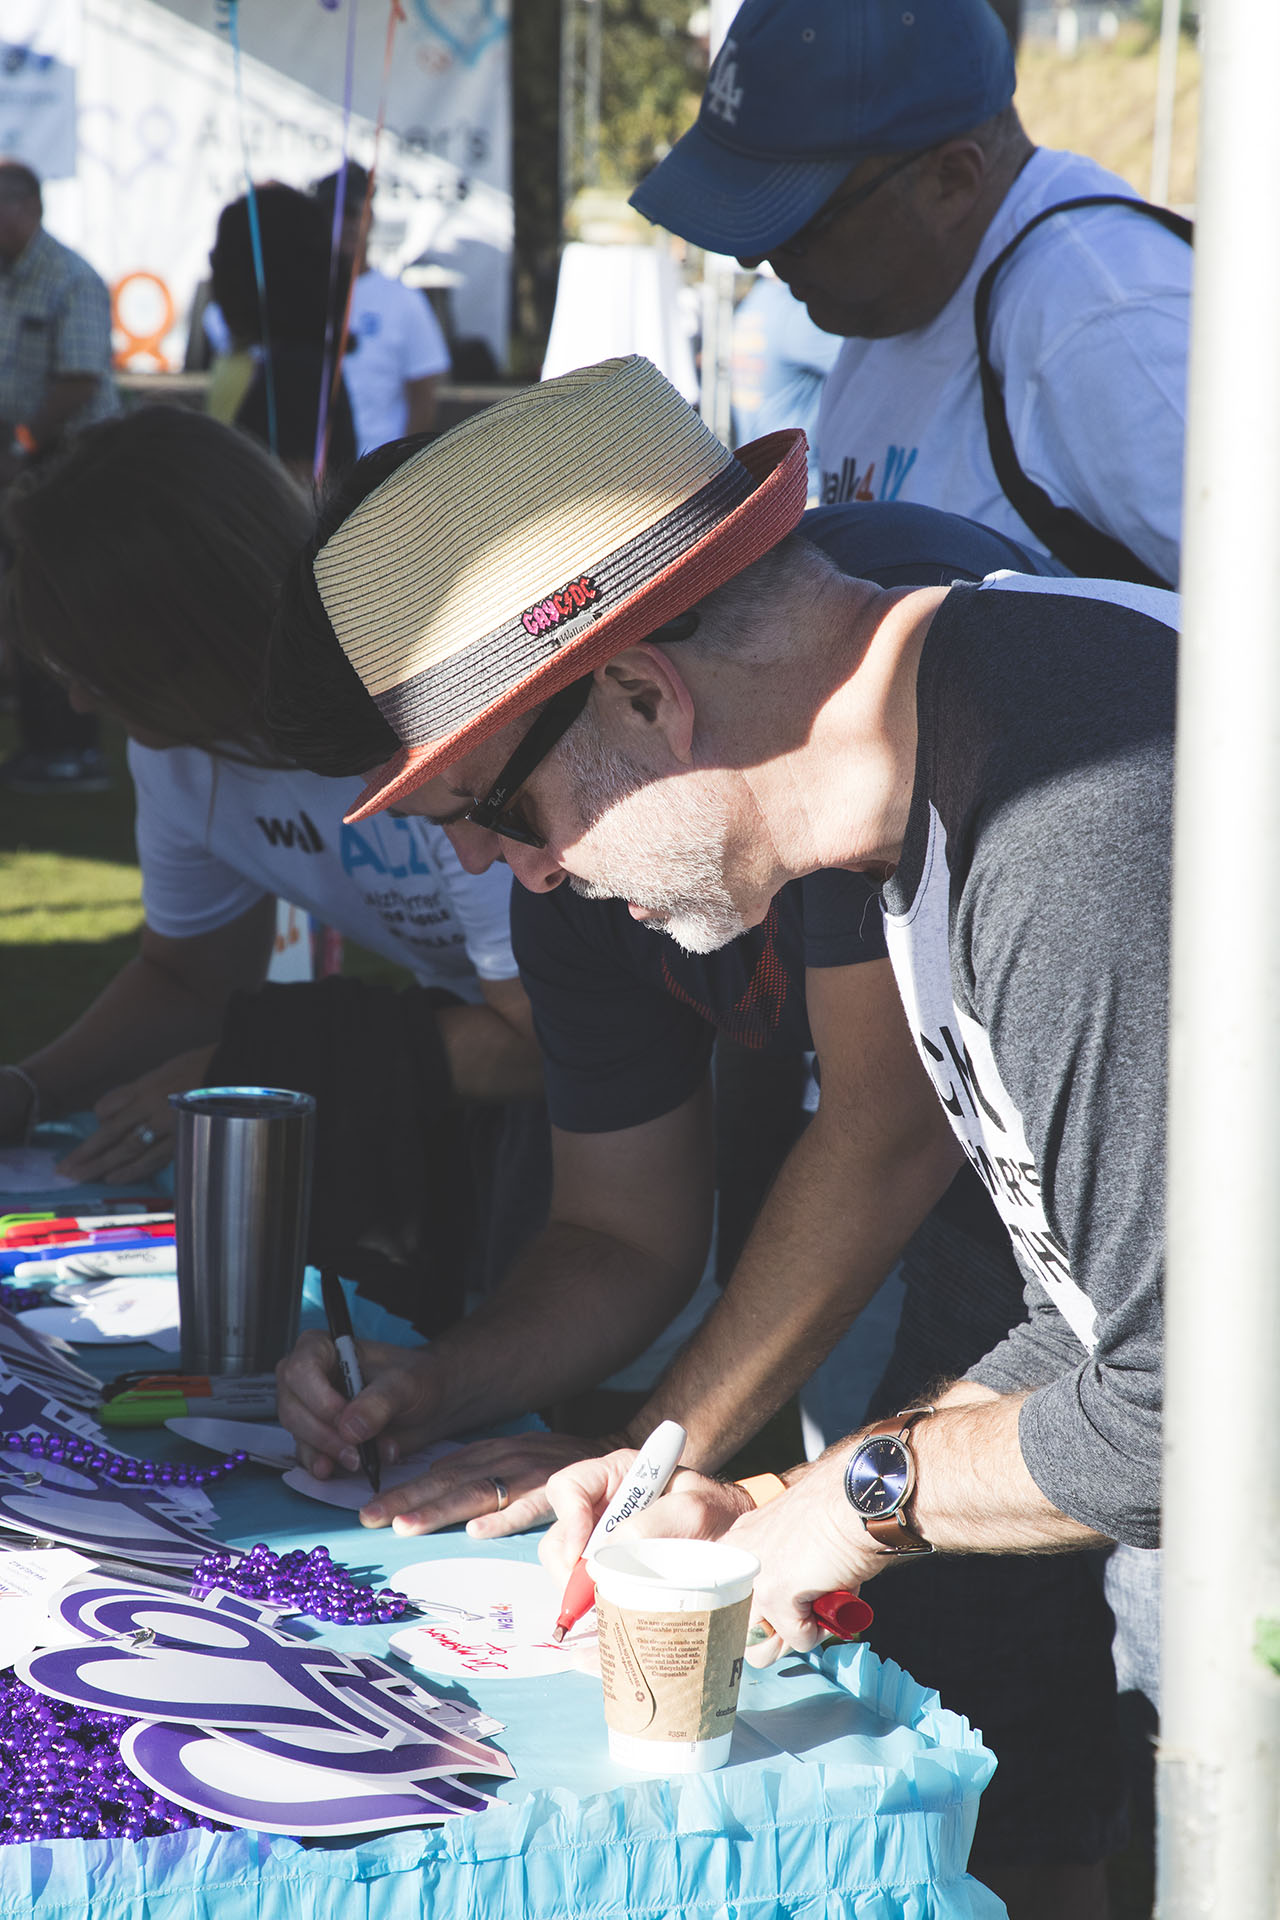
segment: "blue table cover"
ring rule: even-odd
[[[418,1920],[418,1916],[497,1920],[768,1920],[996,1920],[1004,1906],[965,1871],[980,1794],[996,1764],[972,1728],[892,1664],[855,1645],[744,1674],[731,1764],[716,1773],[654,1780],[618,1768],[609,1758],[598,1679],[576,1673],[460,1685],[423,1673],[424,1685],[441,1694],[469,1698],[506,1724],[496,1739],[518,1771],[496,1789],[503,1805],[440,1827],[343,1842],[306,1842],[252,1833],[196,1830],[139,1841],[60,1841],[0,1848],[0,1915],[5,1920]],[[413,1539],[361,1528],[355,1516],[298,1495],[270,1471],[249,1467],[215,1487],[219,1537],[243,1546],[263,1539],[279,1551],[325,1543],[335,1558],[381,1582],[413,1562],[462,1554],[533,1560],[537,1536],[477,1543],[459,1529]],[[79,1350],[82,1360],[104,1375],[176,1359],[142,1345]],[[117,1431],[117,1444],[142,1456],[196,1456],[160,1430]],[[391,1627],[324,1628],[322,1638],[346,1650],[385,1653]],[[356,1333],[395,1338],[395,1322],[369,1320],[355,1301]]]

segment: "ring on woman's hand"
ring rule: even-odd
[[[494,1489],[497,1503],[495,1511],[499,1513],[503,1511],[509,1503],[509,1491],[505,1483],[496,1477],[490,1477],[489,1483]]]
[[[154,1129],[144,1122],[137,1125],[133,1130],[134,1135],[143,1147],[149,1148],[154,1145],[158,1137]]]

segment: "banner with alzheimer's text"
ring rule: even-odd
[[[22,138],[23,113],[18,89],[0,90],[8,147],[46,174],[46,222],[52,232],[88,257],[114,289],[119,344],[136,368],[181,367],[192,295],[204,276],[219,209],[243,191],[246,174],[305,188],[339,165],[354,9],[348,151],[366,165],[372,156],[393,0],[34,0],[4,0],[26,32],[3,31],[10,68],[25,68],[31,145]],[[391,273],[420,262],[448,269],[455,331],[486,340],[500,366],[506,357],[511,239],[508,0],[399,0],[379,162],[371,261]],[[48,161],[59,149],[55,89],[64,120],[74,93],[75,173],[58,179]],[[238,89],[231,21],[241,48]]]

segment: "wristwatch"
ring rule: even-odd
[[[844,1481],[846,1497],[881,1553],[932,1553],[933,1546],[920,1535],[906,1517],[906,1509],[915,1491],[916,1467],[909,1436],[915,1420],[935,1413],[932,1405],[907,1409],[871,1428],[854,1449],[847,1464]]]

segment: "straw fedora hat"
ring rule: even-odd
[[[313,564],[316,587],[337,641],[378,709],[404,745],[374,772],[347,818],[355,821],[396,801],[517,717],[683,612],[786,536],[805,510],[806,440],[799,429],[775,433],[730,454],[650,361],[634,355],[586,367],[522,392],[471,418],[407,460],[362,501],[319,550]]]

